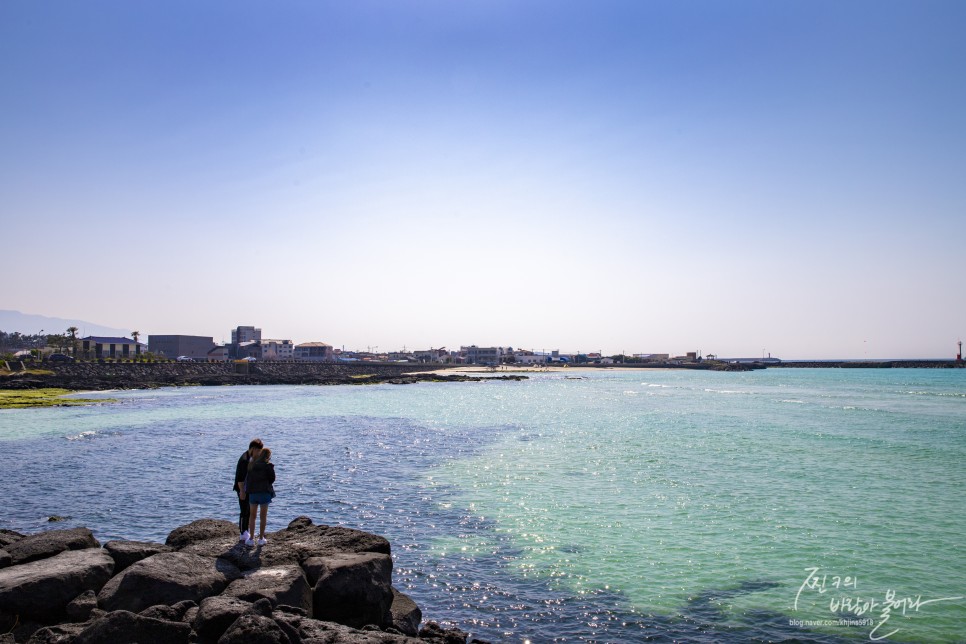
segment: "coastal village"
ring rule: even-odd
[[[605,356],[601,351],[567,353],[555,349],[550,351],[497,346],[467,345],[454,350],[443,347],[412,350],[379,351],[379,347],[367,347],[363,350],[346,350],[321,341],[296,343],[289,339],[263,337],[262,329],[252,326],[238,326],[231,330],[231,341],[219,344],[210,336],[182,335],[148,335],[146,344],[141,341],[139,331],[132,332],[131,337],[77,336],[74,326],[64,335],[48,336],[47,346],[39,350],[41,357],[55,356],[54,359],[111,360],[155,359],[188,362],[304,362],[337,363],[365,362],[492,366],[505,365],[533,366],[538,365],[604,365],[646,363],[684,364],[700,362],[706,358],[698,350],[677,356],[667,353],[623,353]],[[779,363],[780,359],[769,357],[728,359],[737,362]],[[12,352],[14,358],[27,356],[39,349],[33,348]],[[716,356],[708,354],[707,359],[714,360]]]

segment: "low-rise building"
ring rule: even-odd
[[[131,358],[141,355],[144,345],[130,338],[95,336],[89,336],[81,339],[81,348],[84,355],[93,358]]]
[[[514,361],[518,364],[530,365],[535,364],[544,364],[550,361],[550,355],[543,352],[537,352],[530,350],[518,350],[513,353]]]
[[[205,360],[210,350],[216,345],[212,337],[183,335],[148,335],[148,351],[156,355],[172,359],[183,356],[200,360]]]
[[[414,351],[412,355],[414,360],[423,363],[442,363],[446,362],[449,356],[449,352],[444,347],[439,349],[418,350]]]
[[[264,339],[260,341],[261,347],[261,359],[268,361],[291,361],[294,356],[294,345],[291,340],[283,339]]]
[[[466,363],[470,364],[493,365],[499,364],[504,356],[513,351],[503,347],[480,347],[473,345],[468,347],[461,347],[461,352],[465,358]]]
[[[220,345],[215,347],[208,351],[207,356],[207,362],[224,362],[230,360],[229,347],[224,345]]]
[[[252,358],[258,360],[262,359],[261,345],[259,341],[250,341],[232,344],[234,350],[232,355],[232,351],[229,351],[230,355],[235,359],[241,359]]]
[[[323,342],[306,342],[294,346],[294,359],[299,360],[316,361],[327,362],[335,360],[335,354],[332,346]]]

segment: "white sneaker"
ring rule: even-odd
[[[258,545],[265,545],[268,543],[266,538],[264,537],[262,537],[258,539]]]
[[[250,539],[250,534],[248,530],[246,530],[240,535],[239,540],[240,541],[246,541]]]
[[[250,538],[245,541],[245,545],[250,547],[255,545],[254,541]]]

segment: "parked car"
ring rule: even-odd
[[[179,362],[193,362],[193,358],[192,358],[188,356],[179,356],[175,359]]]
[[[54,363],[74,363],[74,358],[62,353],[54,353],[47,357],[49,362]]]

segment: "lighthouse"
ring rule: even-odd
[[[956,359],[957,363],[961,363],[963,362],[962,355],[962,340],[958,341],[958,351]]]

